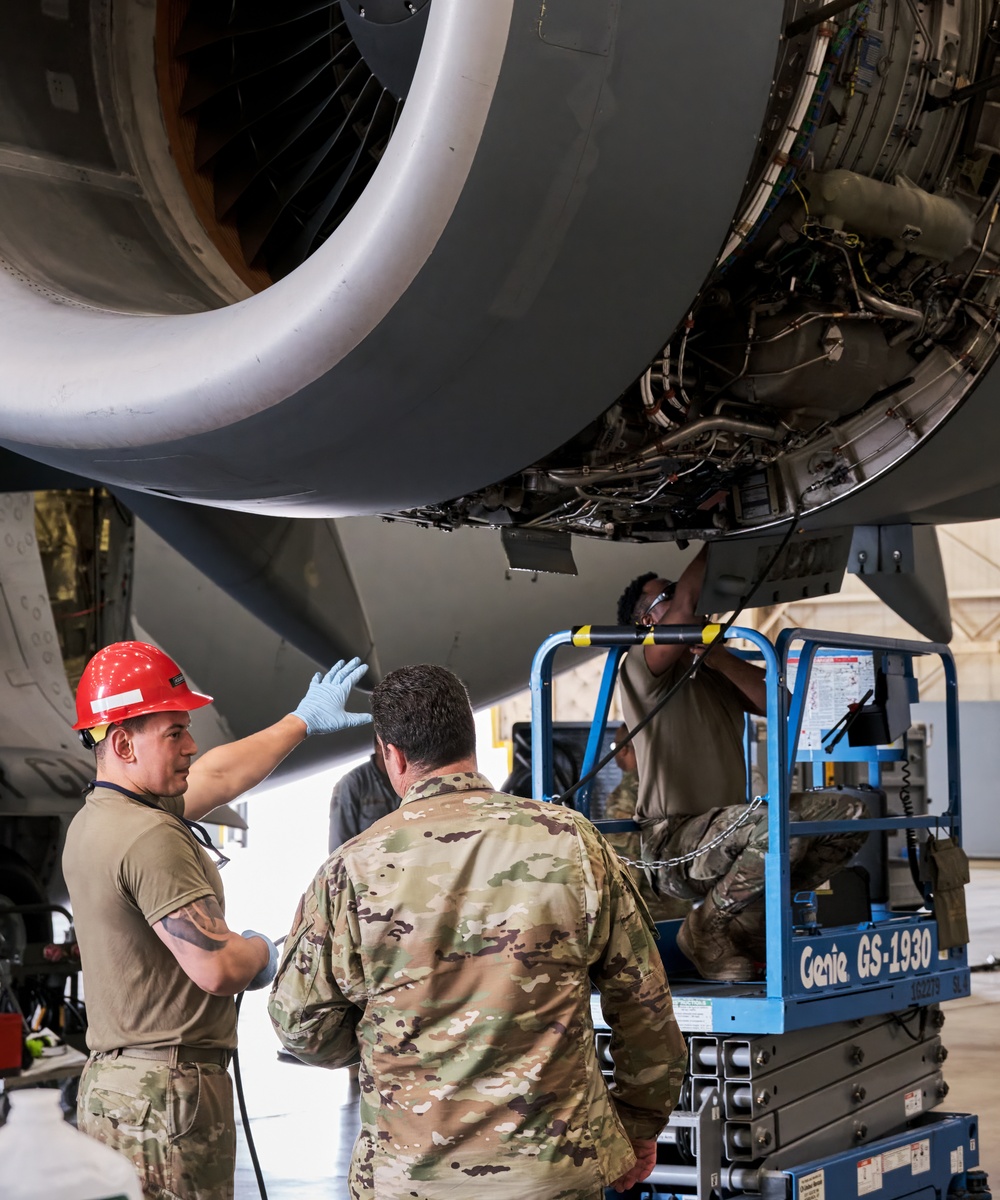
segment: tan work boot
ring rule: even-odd
[[[766,958],[766,939],[765,902],[763,897],[759,897],[744,908],[732,915],[732,937],[735,944],[742,950],[757,964],[764,965]]]
[[[677,945],[705,979],[716,981],[749,981],[758,977],[759,972],[756,964],[735,941],[738,931],[734,926],[733,915],[720,910],[710,894],[700,906],[689,913],[678,932]]]

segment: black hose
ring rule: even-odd
[[[257,1182],[261,1200],[268,1200],[266,1188],[253,1137],[245,1100],[238,1049],[234,1049],[232,1059],[235,1084],[240,1114],[253,1167]],[[236,1005],[237,1025],[241,1007],[245,992],[240,992],[236,999]]]

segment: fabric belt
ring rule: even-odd
[[[166,1062],[175,1067],[179,1063],[205,1063],[228,1067],[232,1057],[232,1050],[224,1048],[208,1048],[174,1045],[165,1047],[123,1047],[112,1050],[94,1053],[93,1058],[104,1060],[112,1060],[121,1056]]]

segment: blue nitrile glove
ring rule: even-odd
[[[267,935],[251,929],[247,929],[240,935],[246,938],[258,938],[264,941],[268,948],[269,954],[268,962],[246,986],[246,990],[259,990],[269,985],[273,980],[276,974],[278,963],[278,950],[275,944]]]
[[[324,675],[317,673],[310,684],[307,693],[292,714],[305,721],[308,736],[319,733],[331,733],[345,728],[369,724],[372,719],[369,713],[346,712],[345,704],[352,688],[369,669],[356,657],[345,664],[340,660]]]

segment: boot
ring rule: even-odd
[[[699,907],[689,913],[678,932],[677,945],[705,979],[716,981],[749,981],[759,977],[756,962],[737,944],[738,929],[734,924],[734,915],[719,909],[710,893]]]
[[[736,913],[732,915],[732,935],[734,943],[756,964],[763,966],[766,959],[765,899],[761,896]]]

